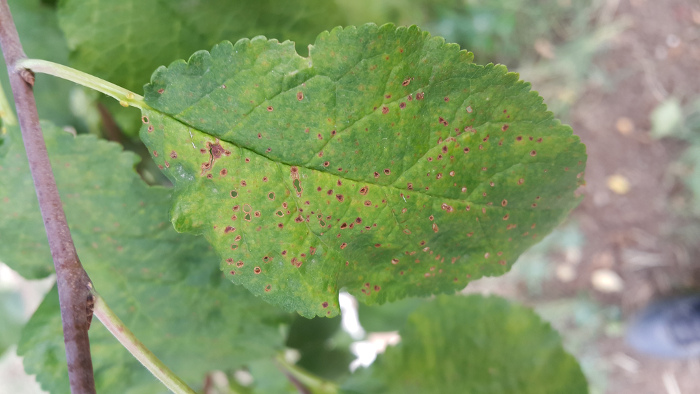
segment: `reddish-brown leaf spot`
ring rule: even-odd
[[[342,243],[340,246],[341,249],[345,249],[347,247],[347,243]]]
[[[504,124],[501,129],[504,133],[509,127],[509,125],[508,124]]]
[[[260,274],[262,270],[261,269],[260,267],[255,267],[254,269],[254,273],[256,274]]]
[[[329,302],[323,302],[322,305],[323,308],[327,308],[329,304],[327,303]]]
[[[273,107],[272,106],[268,106],[267,109],[268,112],[272,112],[273,111]]]
[[[304,96],[303,92],[299,91],[296,96],[298,101],[299,101],[303,100]]]
[[[506,199],[502,200],[501,204],[503,207],[507,206],[507,202],[508,203]]]

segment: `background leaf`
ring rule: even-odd
[[[238,0],[124,0],[116,2],[109,0],[65,0],[60,2],[59,13],[60,25],[66,35],[71,52],[71,64],[77,68],[131,90],[139,91],[155,68],[225,39],[234,40],[263,34],[285,40],[294,40],[302,52],[320,31],[331,28],[342,23],[335,2],[323,0],[308,0],[291,2],[280,0],[264,0],[253,2]]]
[[[63,34],[59,28],[54,8],[41,2],[40,0],[8,0],[9,4],[24,50],[28,56],[65,64],[68,62],[68,49]],[[70,82],[46,75],[36,75],[34,90],[39,116],[43,119],[50,120],[59,125],[72,125],[80,129],[85,126],[72,114],[70,107],[70,100],[74,85]],[[4,59],[0,59],[0,81],[7,97],[12,97]],[[10,104],[14,109],[14,102],[10,99]]]
[[[544,393],[587,393],[587,386],[585,378],[574,358],[563,350],[558,334],[530,309],[510,303],[500,297],[466,296],[441,296],[421,306],[409,316],[407,325],[400,331],[401,343],[395,347],[390,347],[365,371],[358,372],[343,388],[348,392],[417,393]]]
[[[200,386],[206,372],[215,369],[226,370],[240,367],[248,362],[272,356],[283,347],[284,338],[278,327],[288,321],[288,316],[226,281],[212,264],[214,255],[203,239],[177,234],[167,222],[170,190],[159,187],[148,187],[132,169],[137,159],[134,154],[122,152],[119,145],[88,136],[75,137],[49,124],[43,124],[44,134],[59,188],[78,253],[96,288],[135,335],[181,377],[196,387]],[[5,219],[0,224],[0,260],[27,277],[40,277],[52,271],[52,264],[22,145],[16,128],[9,128],[10,148],[0,165],[4,174],[0,181],[0,213]],[[24,329],[18,351],[25,359],[25,370],[34,374],[45,389],[55,392],[67,392],[68,384],[57,294],[52,291]],[[91,344],[98,391],[108,393],[149,393],[166,391],[95,319],[91,331]]]
[[[548,112],[540,97],[503,66],[471,64],[471,54],[415,28],[367,25],[321,33],[307,58],[298,56],[292,44],[262,38],[222,44],[157,70],[145,90],[146,101],[153,109],[144,109],[141,136],[156,162],[177,188],[172,220],[177,230],[205,235],[221,256],[225,275],[268,301],[306,316],[338,314],[337,293],[341,286],[367,304],[459,290],[472,279],[505,273],[522,252],[551,231],[579,201],[572,193],[581,184],[586,157],[584,144]]]

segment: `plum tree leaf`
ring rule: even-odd
[[[67,217],[78,253],[96,288],[135,335],[183,379],[195,387],[200,386],[207,371],[232,369],[261,358],[272,357],[284,347],[284,336],[280,331],[280,324],[289,324],[291,316],[278,310],[225,280],[214,264],[215,254],[202,238],[176,233],[168,223],[169,189],[147,186],[133,169],[138,156],[121,151],[120,145],[85,135],[76,137],[46,122],[42,127]],[[52,272],[52,262],[19,131],[16,127],[8,127],[5,143],[8,150],[0,161],[0,213],[4,219],[0,224],[0,260],[27,277],[40,277]],[[47,295],[42,305],[24,329],[18,351],[23,356],[26,371],[35,375],[44,389],[54,392],[68,392],[68,379],[57,294],[53,291]],[[145,393],[162,392],[166,389],[94,319],[90,334],[97,390],[106,393]]]
[[[59,28],[55,10],[38,0],[8,0],[24,49],[28,56],[39,58],[64,64],[67,63],[69,51],[63,35]],[[50,120],[60,125],[70,125],[81,126],[70,110],[70,91],[74,86],[71,82],[44,75],[36,75],[34,91],[37,102],[39,116],[43,119]],[[0,81],[8,98],[12,96],[4,60],[0,55]],[[14,108],[14,102],[10,99],[10,105]],[[57,101],[57,95],[63,98]]]
[[[466,296],[441,296],[422,305],[409,315],[407,325],[400,330],[401,342],[395,347],[390,347],[365,371],[361,371],[344,385],[345,392],[418,393],[432,392],[451,393],[586,393],[587,389],[586,380],[576,360],[563,349],[559,335],[530,309],[508,302],[500,297]]]
[[[204,234],[222,258],[221,268],[229,278],[272,303],[306,316],[338,314],[338,290],[343,287],[367,304],[454,291],[483,276],[504,274],[523,251],[549,233],[579,201],[573,193],[581,183],[586,159],[585,146],[547,110],[540,97],[503,66],[471,64],[472,54],[416,28],[368,25],[322,32],[306,57],[298,56],[291,41],[282,43],[262,37],[218,44],[210,52],[198,51],[187,62],[178,61],[156,70],[145,88],[145,101],[140,134],[160,168],[174,182],[176,195],[170,218],[178,231]]]
[[[343,22],[334,2],[323,0],[307,0],[291,2],[283,0],[264,0],[253,2],[241,0],[210,0],[206,1],[178,0],[122,0],[117,2],[110,0],[64,0],[59,3],[59,21],[68,41],[73,66],[131,90],[139,90],[155,68],[225,39],[232,40],[264,34],[297,41],[300,51],[312,42],[318,32],[335,26]]]

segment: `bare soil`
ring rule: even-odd
[[[650,113],[663,99],[673,96],[683,101],[700,96],[700,2],[696,0],[620,0],[608,2],[617,8],[615,19],[629,23],[628,27],[594,63],[609,79],[603,84],[590,85],[573,108],[572,126],[587,146],[589,156],[586,174],[585,199],[574,215],[586,238],[574,280],[567,283],[557,281],[544,287],[544,298],[574,296],[584,291],[602,305],[618,305],[625,320],[652,300],[689,291],[700,291],[700,255],[698,246],[682,242],[676,233],[679,226],[691,220],[683,210],[683,188],[673,173],[674,163],[685,148],[682,143],[670,140],[655,140],[650,137]],[[660,360],[638,354],[626,346],[622,338],[601,335],[597,342],[598,351],[609,361],[607,392],[619,394],[670,393],[700,393],[700,362],[696,360],[676,361]],[[623,280],[623,291],[605,293],[591,283],[592,272],[602,268],[612,269]],[[609,176],[620,175],[630,182],[629,192],[617,194],[608,184]]]

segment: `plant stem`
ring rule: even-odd
[[[286,361],[283,354],[279,354],[275,360],[281,370],[286,374],[288,378],[297,388],[301,394],[334,394],[338,393],[338,388],[334,383],[326,381]]]
[[[94,314],[101,322],[126,349],[172,392],[178,394],[195,394],[195,392],[184,382],[178,377],[149,350],[135,336],[114,313],[94,289],[92,293],[95,302],[94,309]]]
[[[32,89],[34,77],[30,71],[17,67],[17,62],[26,57],[23,51],[7,0],[0,0],[0,44],[8,69],[9,77],[15,101],[18,119],[38,200],[46,231],[49,245],[55,266],[70,386],[73,394],[95,393],[93,372],[88,333],[88,314],[91,282],[80,262],[73,242],[60,199],[40,126],[36,105]]]
[[[132,106],[142,109],[149,108],[141,96],[119,86],[91,75],[57,63],[39,59],[31,59],[23,58],[16,62],[15,68],[28,69],[36,73],[42,73],[51,75],[62,78],[92,89],[114,98],[124,107]]]

